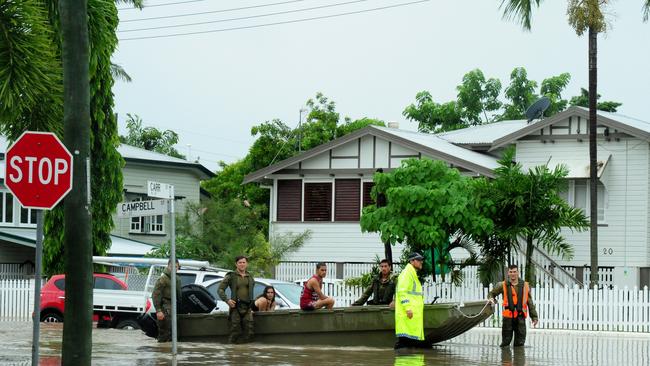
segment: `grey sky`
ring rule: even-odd
[[[250,127],[277,117],[292,126],[297,125],[300,107],[319,90],[337,103],[337,112],[353,118],[370,117],[399,122],[402,128],[415,129],[417,124],[405,120],[401,113],[420,90],[429,90],[438,102],[455,99],[455,88],[467,71],[478,67],[489,77],[498,77],[506,87],[513,67],[525,66],[531,79],[538,81],[568,71],[573,78],[564,97],[577,96],[580,87],[587,87],[587,39],[576,35],[566,22],[566,0],[545,1],[534,19],[532,32],[524,32],[519,25],[502,19],[498,0],[439,0],[346,16],[273,26],[176,37],[125,41],[130,38],[215,30],[331,15],[412,2],[417,0],[367,0],[345,5],[282,15],[185,27],[118,33],[121,42],[113,61],[123,66],[133,78],[133,83],[118,82],[114,89],[120,132],[124,134],[126,113],[139,114],[146,125],[175,130],[180,136],[179,151],[187,155],[191,143],[191,155],[213,171],[219,160],[231,162],[244,156],[253,140]],[[623,102],[620,113],[650,121],[650,23],[642,23],[641,0],[613,1],[610,32],[599,38],[599,91],[605,99]],[[303,0],[280,5],[198,16],[130,22],[124,20],[211,11],[279,2],[284,0],[204,0],[179,5],[120,11],[121,30],[211,21],[342,3],[351,0]],[[184,0],[151,0],[145,4],[154,5]]]

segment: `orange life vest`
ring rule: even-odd
[[[529,286],[528,282],[524,282],[523,290],[523,294],[517,294],[516,288],[508,283],[510,285],[506,286],[507,281],[503,281],[503,309],[502,314],[504,318],[517,318],[521,314],[523,318],[527,318],[528,312],[528,305],[527,307],[529,291]],[[520,303],[518,297],[523,297],[523,301]],[[510,296],[512,300],[512,304],[510,304],[509,300]],[[508,293],[508,288],[509,286],[511,289]]]

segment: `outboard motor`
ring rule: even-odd
[[[182,287],[181,291],[182,295],[182,300],[178,310],[178,314],[210,313],[217,305],[213,296],[205,287],[195,284],[189,284]]]

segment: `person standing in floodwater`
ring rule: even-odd
[[[397,282],[397,286],[395,302],[395,329],[397,340],[395,345],[395,349],[409,347],[426,348],[431,347],[431,343],[426,341],[424,335],[424,325],[423,321],[424,309],[424,299],[421,283],[417,275],[417,271],[422,269],[424,258],[421,254],[415,252],[409,255],[409,262],[399,275]]]
[[[500,346],[505,347],[509,346],[512,340],[514,332],[514,346],[519,347],[524,346],[526,338],[526,318],[530,316],[533,326],[536,326],[538,322],[538,315],[530,293],[529,283],[519,279],[518,265],[510,265],[508,271],[508,280],[504,281],[496,286],[489,292],[488,301],[494,305],[496,296],[503,295],[502,342]]]
[[[166,268],[163,273],[156,282],[152,294],[152,298],[153,304],[156,310],[156,317],[158,328],[158,342],[171,342],[171,321],[172,317],[171,286],[171,279],[172,263],[170,259]],[[181,285],[180,276],[176,275],[176,295],[177,303],[179,303],[181,299]],[[176,269],[179,270],[180,266],[178,259],[176,261]]]
[[[228,304],[230,311],[229,316],[230,328],[230,343],[238,343],[251,341],[254,333],[252,308],[254,304],[254,298],[253,294],[254,288],[254,278],[247,270],[248,262],[248,258],[244,256],[238,256],[235,258],[236,270],[228,273],[221,282],[217,292],[220,299]],[[230,297],[228,299],[225,290],[230,287]]]

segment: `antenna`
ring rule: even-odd
[[[550,105],[550,99],[544,96],[533,103],[526,111],[527,122],[529,123],[535,119],[542,118],[545,111]]]

